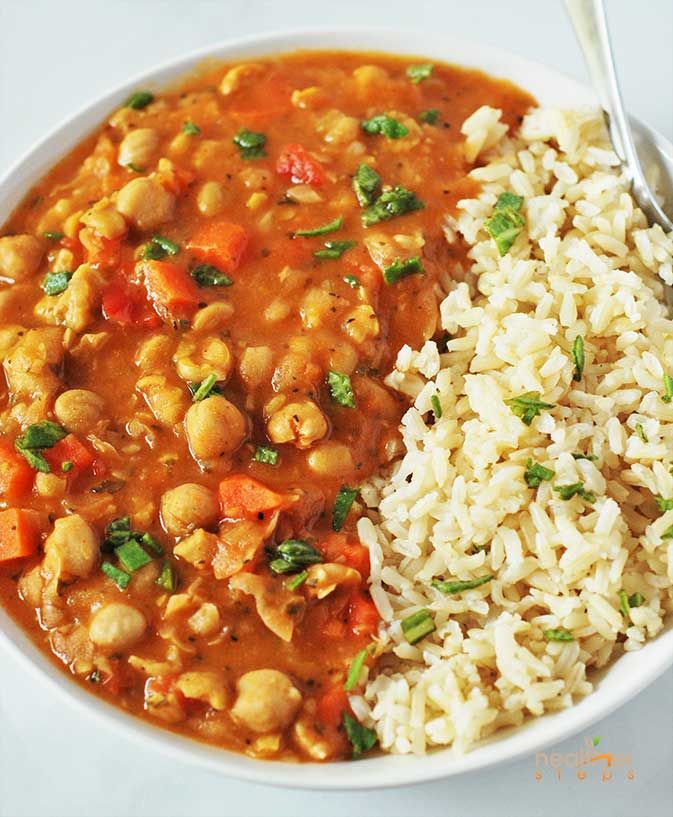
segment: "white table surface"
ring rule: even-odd
[[[633,757],[634,780],[622,774],[602,783],[596,776],[580,782],[568,775],[536,781],[534,758],[438,783],[380,792],[344,794],[282,790],[230,780],[180,764],[126,742],[97,724],[93,729],[85,714],[56,696],[42,679],[35,679],[4,650],[0,652],[0,817],[154,817],[257,817],[359,815],[396,817],[444,815],[560,817],[583,814],[592,817],[666,817],[673,812],[673,671],[667,673],[631,703],[591,729],[591,735],[600,735],[606,747]],[[0,0],[0,169],[4,170],[39,137],[78,107],[133,74],[182,52],[226,38],[293,27],[343,25],[378,25],[383,18],[389,27],[419,29],[442,26],[452,33],[489,42],[549,64],[575,77],[585,78],[584,67],[560,3],[553,0],[385,0],[69,0]],[[630,110],[673,139],[673,4],[668,0],[607,0],[625,97]],[[549,750],[567,753],[579,750],[579,736]]]

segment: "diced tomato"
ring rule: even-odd
[[[189,240],[187,246],[194,256],[200,260],[214,265],[224,273],[233,273],[239,266],[249,242],[248,234],[244,228],[237,224],[226,221],[211,221],[198,229]]]
[[[118,283],[111,283],[103,293],[102,302],[103,315],[107,319],[119,324],[129,326],[139,326],[148,328],[156,328],[162,324],[159,317],[151,308],[145,292],[136,287],[132,287]]]
[[[162,174],[161,181],[163,187],[175,195],[179,195],[192,183],[195,178],[195,174],[188,170],[174,166],[170,173]]]
[[[290,178],[294,184],[307,184],[318,187],[322,186],[327,181],[327,175],[321,163],[312,156],[303,145],[295,143],[284,146],[277,161],[276,169],[279,174]]]
[[[18,508],[12,508],[0,512],[0,562],[10,561],[32,555],[37,551],[40,538],[40,532],[36,512]]]
[[[73,434],[69,434],[50,448],[44,451],[44,456],[51,468],[53,473],[60,474],[65,473],[69,480],[74,482],[78,477],[93,469],[96,458],[95,452],[85,443]],[[72,463],[70,470],[63,471],[64,463]]]
[[[119,265],[121,258],[122,238],[110,239],[95,235],[95,242],[97,246],[96,250],[87,252],[89,263],[98,267],[113,268]]]
[[[196,285],[184,268],[171,262],[153,260],[141,262],[141,270],[144,274],[147,291],[150,299],[160,314],[166,312],[178,317],[191,315],[198,305],[200,298]]]
[[[373,602],[369,596],[362,592],[356,592],[351,597],[348,606],[348,619],[351,630],[357,635],[372,635],[377,631],[380,618],[379,614]]]
[[[8,502],[13,503],[21,499],[32,490],[35,472],[24,458],[15,449],[10,443],[0,440],[0,497]]]
[[[338,728],[342,721],[344,712],[351,712],[348,696],[340,683],[329,688],[316,700],[316,716],[318,721],[326,726],[334,728]]]
[[[327,561],[345,564],[357,570],[364,580],[368,578],[370,570],[369,553],[368,549],[350,538],[346,534],[331,533],[318,545]]]
[[[219,495],[221,510],[224,518],[235,519],[260,519],[267,513],[283,507],[286,503],[286,498],[272,490],[262,483],[246,475],[232,475],[222,480],[219,485]]]
[[[65,236],[59,240],[59,244],[63,247],[73,252],[78,252],[82,250],[82,246],[78,238]]]

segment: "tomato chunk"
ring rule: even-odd
[[[146,261],[140,264],[145,277],[145,281],[148,294],[156,309],[161,312],[166,311],[176,316],[189,315],[197,308],[200,299],[197,287],[185,269],[173,263],[162,261]]]
[[[0,563],[32,555],[38,550],[40,532],[35,512],[18,508],[13,508],[0,512]]]
[[[105,318],[121,325],[151,328],[156,328],[161,325],[160,317],[151,308],[144,292],[137,287],[125,286],[119,283],[111,283],[102,295],[102,310]]]
[[[219,496],[222,513],[225,518],[236,519],[260,519],[267,513],[281,508],[287,502],[284,496],[272,490],[259,481],[244,475],[232,475],[221,481],[219,485]]]
[[[373,602],[369,596],[361,592],[356,592],[350,599],[348,606],[348,621],[352,631],[357,635],[372,635],[377,631],[380,618],[379,614]]]
[[[44,456],[55,474],[65,473],[73,481],[83,474],[92,469],[96,458],[94,451],[74,434],[69,434],[50,448],[44,451]],[[67,466],[67,462],[73,465]]]
[[[195,257],[204,262],[212,264],[225,273],[233,273],[239,266],[249,242],[248,234],[244,228],[237,224],[226,221],[211,221],[198,229],[192,236],[187,245]]]
[[[35,473],[26,460],[8,442],[0,441],[0,497],[11,503],[16,502],[31,491]]]
[[[342,721],[344,712],[351,712],[347,693],[344,689],[342,684],[329,687],[316,702],[316,716],[319,721],[326,726],[338,728]]]
[[[318,187],[323,186],[327,179],[326,173],[321,163],[313,157],[309,153],[303,145],[297,143],[284,146],[277,161],[276,170],[280,175],[289,177],[294,184],[306,184]]]
[[[348,565],[358,571],[364,580],[369,577],[370,570],[369,553],[368,549],[345,534],[337,533],[331,533],[320,543],[319,548],[324,555],[326,561],[337,562]]]

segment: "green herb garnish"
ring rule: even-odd
[[[115,554],[124,568],[131,573],[150,563],[151,559],[140,545],[136,539],[131,538],[126,542],[115,549]]]
[[[234,137],[232,141],[239,149],[240,157],[246,160],[264,157],[267,155],[265,148],[267,138],[265,134],[251,131],[242,127]]]
[[[451,581],[447,580],[433,580],[431,583],[432,587],[447,595],[454,595],[466,590],[477,588],[489,582],[493,579],[493,575],[485,575],[474,579],[462,581],[458,580]]]
[[[355,289],[359,287],[360,283],[359,279],[356,276],[349,274],[343,276],[342,280],[346,283],[352,288]]]
[[[233,280],[226,274],[213,265],[209,264],[201,264],[190,270],[190,275],[200,287],[229,286],[233,284]]]
[[[41,287],[47,296],[54,296],[60,294],[66,290],[73,275],[73,272],[60,271],[62,272],[53,272],[47,273],[42,282]]]
[[[440,419],[442,416],[442,407],[439,398],[438,394],[433,394],[430,399],[431,404],[434,415],[436,419]]]
[[[673,396],[673,377],[667,374],[664,374],[663,379],[665,393],[662,397],[662,400],[667,403],[670,403]]]
[[[380,114],[361,122],[362,128],[366,133],[371,135],[380,134],[394,140],[407,136],[409,132],[407,127],[402,123],[395,119],[385,114]]]
[[[101,549],[105,552],[110,552],[115,551],[132,541],[139,545],[147,547],[158,555],[163,555],[163,548],[149,533],[145,533],[132,529],[131,524],[130,517],[126,516],[115,519],[106,526],[104,538]]]
[[[434,67],[433,64],[427,63],[422,64],[416,64],[408,66],[406,70],[406,74],[413,84],[418,84],[431,76]]]
[[[434,125],[437,123],[440,113],[439,109],[428,109],[428,110],[421,112],[418,117],[419,121],[430,125]]]
[[[357,242],[353,240],[343,240],[341,241],[328,241],[324,243],[324,249],[318,250],[313,253],[314,257],[321,259],[338,259],[347,251],[357,245]]]
[[[352,746],[352,759],[357,759],[365,752],[373,748],[377,741],[377,736],[375,731],[364,726],[347,712],[343,712],[343,723],[346,734]]]
[[[381,190],[381,178],[378,173],[366,164],[362,163],[357,168],[352,184],[355,193],[358,201],[361,207],[366,207],[374,203]]]
[[[322,554],[305,540],[297,539],[287,539],[271,552],[274,557],[270,562],[269,566],[272,571],[279,574],[300,572],[304,567],[322,562]]]
[[[155,235],[150,240],[145,246],[143,252],[143,258],[147,260],[158,260],[168,255],[173,256],[179,253],[180,247],[178,244],[163,236]]]
[[[424,208],[424,203],[412,192],[399,185],[382,193],[373,204],[366,208],[362,214],[362,223],[366,227]]]
[[[46,239],[54,241],[58,241],[64,238],[64,233],[57,231],[45,231],[43,234]]]
[[[344,220],[343,217],[339,216],[332,221],[323,225],[314,228],[295,231],[293,235],[303,237],[313,237],[328,234],[337,231],[342,228]]]
[[[296,590],[305,582],[308,577],[308,571],[302,571],[284,582],[285,587],[292,592]]]
[[[573,452],[572,457],[576,460],[580,460],[597,461],[598,457],[594,455],[589,454],[585,454],[581,452]]]
[[[591,504],[595,503],[596,497],[594,493],[585,489],[583,482],[577,482],[577,483],[553,487],[553,490],[558,493],[562,500],[567,501],[576,496],[578,496]]]
[[[276,449],[266,446],[257,446],[254,455],[254,460],[261,463],[273,465],[275,466],[278,462],[279,457],[279,453]]]
[[[629,608],[636,608],[642,605],[645,601],[644,596],[639,592],[635,592],[628,597]]]
[[[125,103],[125,107],[131,108],[137,110],[143,109],[152,102],[154,101],[154,95],[150,92],[141,90],[135,92],[129,96]]]
[[[351,408],[356,408],[355,397],[349,375],[329,369],[327,376],[327,382],[332,400],[340,405]]]
[[[221,394],[221,390],[217,386],[217,376],[213,373],[211,373],[198,385],[192,395],[193,402],[199,402],[215,394]]]
[[[200,135],[201,131],[200,127],[191,121],[187,121],[183,123],[182,132],[188,135]]]
[[[505,404],[510,407],[512,411],[516,416],[520,417],[525,424],[530,426],[534,418],[544,410],[550,410],[555,408],[555,404],[550,404],[540,400],[541,392],[533,391],[505,400]]]
[[[435,631],[436,627],[430,611],[424,608],[401,620],[401,626],[404,636],[408,643],[413,645],[431,633]]]
[[[574,636],[570,631],[564,628],[559,628],[553,629],[544,629],[543,633],[546,639],[550,641],[556,641],[567,642],[574,641]]]
[[[530,458],[526,461],[526,469],[524,473],[524,478],[527,484],[531,488],[538,488],[542,481],[548,481],[552,479],[555,472],[551,469],[545,467],[535,462]]]
[[[73,469],[74,468],[74,464],[72,461],[68,460],[67,461],[63,461],[61,465],[61,470],[63,473],[67,473]]]
[[[358,683],[360,675],[366,659],[369,654],[369,648],[367,647],[359,651],[352,661],[348,671],[346,682],[344,684],[344,690],[351,691]]]
[[[512,193],[504,192],[499,195],[492,215],[485,223],[484,227],[495,241],[500,256],[505,256],[514,243],[525,224],[525,220],[520,212],[524,199]]]
[[[169,592],[174,592],[177,587],[177,577],[170,563],[167,560],[163,565],[160,574],[155,582],[160,587]]]
[[[112,563],[105,561],[101,564],[101,571],[114,581],[117,586],[122,590],[126,589],[131,579],[129,574],[113,565]]]
[[[664,498],[660,495],[656,495],[655,500],[659,510],[662,514],[668,511],[673,510],[673,499]]]
[[[141,173],[145,172],[146,168],[140,166],[133,162],[128,162],[125,166],[125,168],[132,172]]]
[[[383,275],[385,282],[390,285],[396,283],[403,278],[411,275],[423,273],[424,271],[422,264],[418,255],[404,260],[397,258],[389,265],[384,268]]]
[[[573,375],[573,380],[577,382],[581,380],[585,362],[584,342],[582,337],[579,334],[575,339],[572,346],[572,355],[575,366],[575,371]]]
[[[28,426],[23,434],[15,439],[15,448],[33,468],[42,473],[50,473],[51,469],[42,452],[46,449],[50,448],[67,436],[67,432],[62,426],[50,421],[43,421]]]
[[[337,532],[341,530],[348,514],[359,492],[359,488],[352,488],[342,484],[335,499],[332,515],[332,529]]]
[[[636,433],[643,443],[647,443],[649,442],[648,438],[646,434],[642,423],[638,422],[635,426]]]

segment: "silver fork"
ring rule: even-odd
[[[624,107],[614,64],[603,0],[566,0],[566,7],[589,70],[592,82],[604,111],[613,147],[630,177],[634,198],[650,222],[658,223],[667,232],[673,231],[673,223],[655,196],[645,176]],[[640,153],[650,161],[656,162],[659,166],[662,191],[666,196],[669,209],[672,201],[673,185],[671,170],[671,157],[666,155],[665,147],[636,121],[633,125],[637,133]]]

